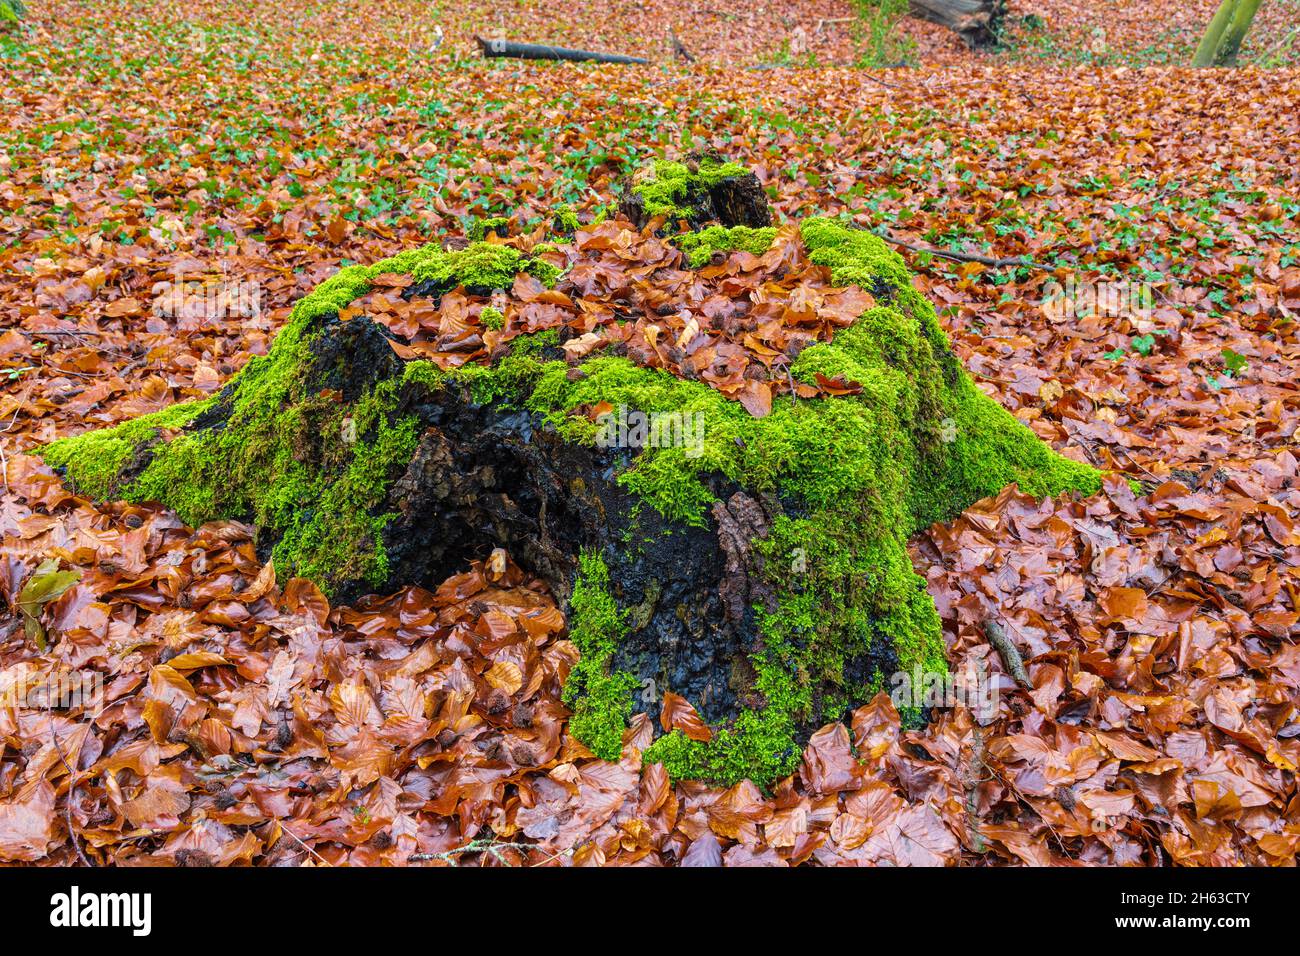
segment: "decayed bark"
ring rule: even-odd
[[[616,600],[628,611],[628,635],[614,666],[689,698],[709,722],[734,716],[738,697],[749,689],[733,680],[733,664],[753,642],[753,614],[743,601],[760,588],[751,578],[759,569],[726,520],[711,529],[671,526],[617,483],[616,478],[638,449],[607,449],[568,442],[528,413],[476,404],[466,388],[452,386],[432,396],[411,394],[424,433],[409,466],[393,485],[384,508],[401,516],[384,532],[394,585],[411,582],[433,584],[503,546],[517,563],[546,581],[563,607],[568,604],[580,552],[597,551],[607,556]],[[741,512],[749,496],[733,491],[728,507]],[[643,709],[657,718],[660,699],[653,694]],[[353,319],[346,327],[369,321]]]

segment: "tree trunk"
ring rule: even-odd
[[[1241,46],[1260,7],[1262,0],[1224,0],[1216,12],[1202,39],[1194,56],[1193,67],[1205,67],[1235,64]]]
[[[997,33],[1005,12],[1005,0],[910,0],[910,11],[912,15],[944,26],[959,34],[968,45],[973,48],[994,45],[997,41]]]
[[[938,615],[907,555],[907,536],[1012,483],[1035,495],[1099,488],[1096,471],[1058,456],[976,387],[960,367],[929,303],[916,292],[901,258],[876,236],[815,218],[783,232],[735,224],[734,215],[756,216],[757,179],[712,156],[685,164],[663,163],[630,187],[640,212],[661,222],[721,216],[715,227],[674,239],[715,272],[746,267],[729,249],[774,250],[773,269],[823,269],[832,286],[867,289],[877,304],[831,340],[802,348],[783,374],[816,398],[778,397],[768,409],[751,410],[706,384],[635,364],[615,350],[578,362],[543,333],[517,335],[486,365],[439,366],[420,358],[353,304],[377,283],[409,275],[402,296],[436,310],[443,299],[557,282],[554,296],[582,297],[551,263],[498,243],[479,242],[453,252],[428,246],[367,267],[348,267],[298,302],[268,356],[252,360],[215,397],[51,444],[41,452],[79,493],[94,497],[162,501],[193,526],[221,516],[256,522],[260,554],[275,561],[278,574],[309,576],[339,600],[410,584],[433,585],[497,547],[548,583],[567,612],[571,639],[580,654],[564,684],[572,734],[605,759],[617,759],[628,715],[642,709],[672,726],[647,752],[673,775],[730,783],[748,776],[764,784],[792,771],[809,732],[885,689],[916,719],[929,703],[915,692],[946,669]],[[682,704],[660,714],[666,691],[690,702],[703,721],[681,720]],[[606,248],[627,248],[630,227],[609,226]],[[722,184],[745,202],[718,201]]]

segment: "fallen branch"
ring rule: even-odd
[[[54,336],[63,335],[74,336],[81,335],[98,336],[106,334],[99,330],[89,330],[85,329],[65,330],[54,329],[42,330],[15,329],[18,333],[31,336]]]
[[[466,854],[474,854],[481,853],[490,856],[503,866],[511,865],[501,852],[507,849],[513,849],[526,854],[540,849],[539,845],[516,842],[501,842],[488,838],[473,840],[469,843],[447,851],[435,853],[416,853],[408,857],[408,862],[426,862],[436,860],[442,861],[454,866],[458,866],[457,857]],[[541,865],[572,852],[572,847],[551,855],[533,866]]]
[[[998,652],[1007,671],[1021,687],[1028,689],[1033,687],[1019,651],[998,622],[991,618],[986,618],[983,623],[983,629],[988,641]]]
[[[485,58],[515,58],[535,60],[552,60],[628,64],[648,64],[648,59],[618,54],[611,54],[558,47],[542,44],[521,43],[500,39],[487,39],[475,36]]]
[[[1005,12],[1005,0],[910,0],[909,13],[913,16],[939,24],[957,33],[970,48],[993,45],[997,40],[999,28]]]
[[[1284,34],[1281,39],[1262,53],[1254,58],[1254,64],[1261,66],[1267,66],[1277,56],[1289,47],[1300,35],[1300,26]]]
[[[965,789],[965,805],[968,834],[972,850],[976,853],[983,854],[989,850],[980,829],[979,800],[979,786],[991,777],[986,774],[986,747],[982,728],[976,725],[972,727],[972,745],[969,759],[962,767],[961,781]]]
[[[906,91],[905,88],[888,82],[863,71],[860,75],[864,78],[889,89],[900,91]]]
[[[837,24],[853,22],[858,18],[855,17],[831,17],[827,18],[820,18],[817,23],[814,33],[818,35],[822,34],[824,26],[830,24]]]

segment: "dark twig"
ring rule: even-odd
[[[625,64],[646,64],[650,61],[641,57],[565,48],[544,44],[523,43],[493,38],[484,38],[475,36],[474,40],[478,43],[485,58],[503,57],[536,60],[561,60],[579,62],[591,62]]]
[[[905,88],[891,83],[865,72],[860,72],[861,76],[877,84],[892,90],[901,91],[906,91]]]
[[[56,752],[68,775],[69,786],[65,801],[64,814],[70,842],[83,866],[93,868],[97,867],[84,852],[79,842],[72,815],[72,807],[76,789],[76,776],[62,748],[54,725],[52,708],[50,704],[52,697],[52,690],[47,683],[46,709],[49,716],[51,735]]]
[[[983,629],[989,642],[998,652],[1007,671],[1021,687],[1029,689],[1033,687],[1019,651],[998,622],[990,617],[984,620]]]

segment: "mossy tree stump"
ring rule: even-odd
[[[794,769],[808,732],[869,698],[897,672],[946,672],[939,618],[907,554],[907,537],[1014,482],[1032,495],[1098,490],[1098,472],[1058,455],[977,388],[960,366],[930,304],[914,288],[904,262],[877,237],[825,219],[807,219],[797,226],[808,260],[828,271],[833,286],[867,289],[878,303],[830,340],[802,348],[787,367],[791,386],[831,381],[851,385],[832,397],[779,396],[761,418],[709,386],[602,351],[568,362],[556,335],[519,335],[490,362],[445,369],[430,361],[401,359],[386,328],[346,309],[385,274],[411,277],[404,294],[431,297],[509,289],[521,273],[552,286],[559,278],[552,255],[487,241],[454,251],[426,246],[373,265],[346,268],[299,301],[267,357],[253,359],[214,397],[57,442],[41,452],[79,492],[95,497],[162,501],[192,525],[223,516],[253,521],[279,574],[309,576],[339,600],[410,583],[433,585],[498,546],[549,583],[569,614],[570,635],[582,655],[564,685],[574,734],[600,756],[617,759],[626,722],[635,709],[657,714],[665,691],[689,700],[709,726],[662,734],[645,758],[664,762],[673,775],[729,783],[749,776],[764,785]],[[656,225],[689,227],[673,238],[692,267],[767,248],[777,234],[754,210],[759,184],[743,171],[707,157],[689,166],[665,163],[632,184],[624,208]],[[610,419],[590,415],[597,408],[617,408],[701,425],[692,444],[635,440],[621,447],[599,440]]]

